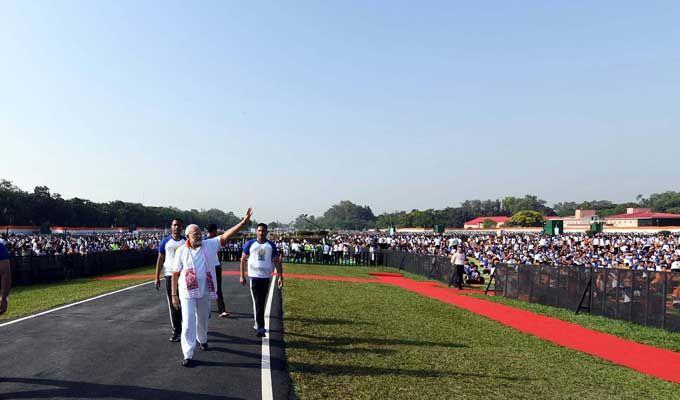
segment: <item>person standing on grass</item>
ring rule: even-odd
[[[4,314],[7,310],[8,306],[8,297],[10,293],[11,285],[11,270],[9,257],[9,253],[4,243],[0,242],[0,315]]]
[[[216,290],[215,266],[210,264],[209,253],[216,253],[231,237],[248,224],[253,210],[249,208],[240,222],[219,236],[203,240],[200,228],[194,224],[188,225],[185,232],[187,239],[186,244],[176,250],[172,268],[172,302],[174,309],[181,309],[182,317],[181,348],[184,357],[182,363],[185,368],[194,366],[193,355],[197,341],[202,350],[208,351],[208,341],[207,336],[210,311],[210,299],[217,299]]]
[[[459,245],[457,251],[451,257],[451,262],[455,269],[455,273],[458,289],[463,289],[463,279],[465,260],[466,262],[467,258],[464,252],[463,245]]]
[[[218,310],[218,315],[221,319],[230,315],[226,310],[222,289],[222,269],[221,264],[219,258],[219,249],[218,252],[208,254],[209,258],[209,263],[214,266],[215,270],[216,282],[216,291],[217,299],[216,299]],[[211,239],[217,236],[217,225],[210,223],[207,228],[208,234],[208,239]]]
[[[244,245],[240,266],[240,283],[245,286],[246,282],[245,274],[247,269],[247,274],[250,281],[250,290],[253,301],[255,325],[254,327],[257,331],[257,337],[264,337],[266,332],[265,329],[264,312],[273,272],[275,268],[278,275],[278,288],[281,289],[283,284],[283,279],[282,262],[275,244],[267,239],[268,229],[267,224],[261,223],[257,225],[256,238],[249,241]]]
[[[172,342],[179,342],[182,329],[182,317],[181,310],[175,309],[172,305],[172,290],[171,286],[172,268],[173,261],[176,250],[185,244],[185,237],[181,235],[183,223],[182,219],[176,218],[171,221],[171,234],[163,239],[159,245],[154,284],[158,291],[160,287],[160,275],[162,270],[165,278],[166,294],[171,325],[173,332],[169,340]]]

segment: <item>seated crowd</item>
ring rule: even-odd
[[[7,247],[10,255],[16,257],[55,255],[85,254],[108,251],[125,250],[157,249],[162,236],[161,234],[146,234],[124,233],[119,234],[75,235],[33,235],[17,234],[1,235],[0,239]]]
[[[277,247],[286,255],[290,255],[294,260],[312,258],[336,260],[353,258],[357,254],[363,252],[373,253],[379,249],[410,252],[427,255],[449,256],[462,244],[467,256],[478,260],[485,269],[490,269],[493,263],[558,265],[604,267],[655,270],[680,270],[680,237],[671,235],[615,234],[598,234],[592,237],[586,234],[566,234],[551,236],[536,233],[477,234],[471,233],[447,235],[426,233],[389,235],[370,232],[342,232],[316,242],[304,240],[277,241]]]

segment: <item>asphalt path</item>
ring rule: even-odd
[[[194,355],[197,365],[193,368],[181,367],[182,354],[180,344],[167,341],[171,333],[166,299],[163,291],[156,291],[151,283],[23,321],[0,327],[0,399],[192,399],[201,400],[224,399],[262,399],[262,340],[256,337],[253,327],[252,302],[249,290],[238,283],[238,276],[224,275],[222,286],[230,318],[218,319],[214,302],[209,327],[209,351],[202,351],[197,347]],[[287,399],[292,396],[290,379],[286,369],[283,344],[281,292],[274,288],[271,310],[269,341],[273,399]],[[236,265],[224,263],[224,270],[236,269]]]

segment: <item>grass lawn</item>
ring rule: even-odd
[[[71,281],[46,284],[13,287],[10,294],[8,312],[0,316],[0,321],[13,319],[88,298],[147,281],[151,279],[140,279],[105,281],[97,280],[96,277],[77,279]],[[156,267],[150,266],[119,271],[108,275],[154,274]]]
[[[566,349],[518,332],[495,322],[437,301],[387,285],[290,279],[284,288],[285,334],[287,357],[296,392],[300,399],[447,399],[454,398],[477,399],[662,399],[677,398],[680,386],[647,376],[576,351]],[[288,270],[295,273],[296,266]]]

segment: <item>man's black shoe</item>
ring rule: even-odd
[[[182,362],[182,366],[185,367],[190,368],[194,366],[195,364],[193,360],[191,359],[184,359]]]
[[[265,336],[265,329],[263,328],[261,328],[257,330],[257,332],[256,336],[261,338]]]
[[[176,334],[173,334],[169,339],[170,342],[179,342],[180,340],[180,335]]]
[[[200,343],[199,341],[199,345],[201,349],[201,350],[206,351],[208,351],[208,345],[207,341],[206,343]]]

